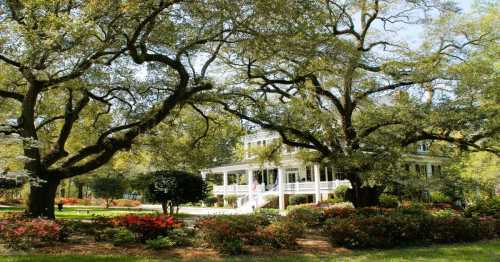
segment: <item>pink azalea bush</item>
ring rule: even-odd
[[[39,219],[27,220],[0,220],[0,239],[2,240],[10,247],[18,249],[24,249],[36,246],[40,246],[49,243],[51,243],[58,240],[60,236],[61,228],[59,224],[55,221],[38,218]]]

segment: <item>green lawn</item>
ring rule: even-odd
[[[218,261],[238,261],[242,262],[249,261],[303,262],[316,261],[348,261],[352,262],[363,261],[377,262],[378,261],[427,261],[440,262],[451,261],[455,262],[470,261],[500,261],[500,240],[483,242],[468,244],[445,245],[426,247],[398,249],[383,251],[358,251],[347,254],[333,254],[329,256],[316,256],[312,255],[277,257],[251,257],[245,256],[228,258]],[[103,262],[117,261],[126,262],[149,262],[172,261],[181,261],[177,259],[156,259],[140,257],[97,256],[6,256],[0,258],[0,262],[61,262],[65,261],[80,262],[92,262],[90,261]],[[207,261],[207,259],[203,258],[195,261]]]
[[[64,207],[63,212],[56,211],[55,214],[57,219],[90,219],[96,216],[112,217],[117,216],[128,214],[150,214],[157,213],[156,211],[136,209],[130,208],[108,208],[110,209],[91,207]],[[21,212],[25,209],[21,207],[10,207],[6,208],[0,208],[0,212]],[[184,217],[188,215],[183,214],[179,214],[180,217]]]

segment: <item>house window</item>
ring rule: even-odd
[[[422,176],[426,176],[427,174],[426,165],[422,165],[416,164],[415,167],[415,169],[417,173],[418,174]]]
[[[312,166],[306,166],[306,181],[313,181],[313,170]]]
[[[292,183],[297,182],[298,170],[295,168],[291,168],[293,169],[287,169],[286,173],[287,175],[287,179],[288,183]]]
[[[441,166],[437,165],[432,165],[432,173],[433,177],[435,175],[440,175],[441,173]]]
[[[346,179],[345,176],[344,170],[341,168],[335,168],[335,178],[339,180],[342,180]]]
[[[417,152],[424,153],[428,152],[429,151],[429,147],[430,147],[428,143],[422,142],[423,143],[419,143],[417,147]]]
[[[327,167],[329,166],[325,167],[328,179],[328,181],[333,181],[334,179],[333,168],[331,167]]]
[[[324,168],[320,167],[320,181],[327,181],[327,176]]]

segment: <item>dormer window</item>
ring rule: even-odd
[[[425,142],[422,142],[418,144],[417,148],[417,152],[421,153],[425,153],[429,151],[430,146],[429,144]]]

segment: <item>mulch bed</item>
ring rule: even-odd
[[[209,258],[213,260],[221,259],[224,255],[219,254],[219,252],[213,249],[200,247],[185,247],[166,250],[155,251],[147,248],[141,244],[135,244],[123,246],[115,246],[111,243],[97,242],[90,238],[82,238],[80,239],[73,239],[69,242],[61,243],[57,243],[51,246],[40,247],[29,251],[8,251],[0,249],[0,253],[5,255],[28,254],[63,255],[100,255],[131,256],[161,258],[170,258],[174,257],[185,260]],[[312,236],[308,238],[302,238],[298,240],[298,245],[295,249],[283,250],[279,250],[261,246],[249,246],[245,249],[249,252],[245,255],[264,257],[269,256],[312,255],[328,255],[334,253],[351,253],[349,249],[332,247],[326,239],[320,236]]]

